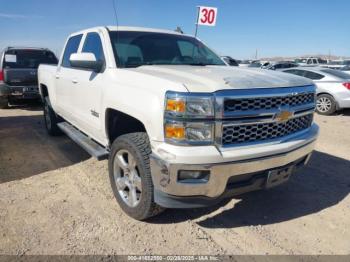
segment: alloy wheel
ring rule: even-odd
[[[141,198],[142,186],[141,179],[135,159],[131,153],[127,150],[122,149],[118,151],[115,155],[114,160],[114,178],[118,192],[121,197],[126,204],[131,207],[136,207],[139,203]]]
[[[316,105],[318,111],[323,113],[327,112],[331,109],[332,103],[332,102],[329,98],[325,97],[321,97],[317,100]]]

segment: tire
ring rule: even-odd
[[[0,109],[4,109],[8,108],[9,101],[8,97],[1,97],[0,100]]]
[[[131,217],[141,221],[156,215],[164,210],[154,202],[154,189],[150,169],[150,165],[149,156],[151,152],[148,135],[142,132],[137,133],[131,133],[120,136],[113,142],[109,159],[109,173],[112,190],[117,201],[124,212]]]
[[[330,115],[334,114],[337,108],[336,103],[334,99],[331,95],[326,94],[322,94],[317,97],[316,106],[316,110],[318,114],[325,115]]]
[[[52,136],[57,136],[62,134],[62,132],[57,125],[61,120],[55,113],[53,109],[51,108],[48,97],[45,97],[43,101],[44,120],[46,129],[48,134]]]

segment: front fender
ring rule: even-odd
[[[119,72],[114,72],[112,79],[114,80],[113,84],[109,84],[105,89],[103,97],[105,108],[109,108],[117,110],[138,119],[144,126],[151,141],[164,141],[163,129],[164,103],[165,94],[168,90],[185,92],[187,91],[184,86],[156,77],[150,75],[127,71],[119,70]],[[105,114],[102,118],[105,119]]]

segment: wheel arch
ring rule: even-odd
[[[143,132],[148,133],[144,123],[142,121],[135,117],[113,108],[107,108],[105,114],[105,132],[110,146],[116,138],[122,135],[130,133],[139,132]]]
[[[317,97],[321,96],[322,95],[328,95],[332,97],[335,102],[336,108],[336,110],[339,110],[340,108],[339,104],[333,95],[327,92],[321,91],[323,92],[317,93]]]

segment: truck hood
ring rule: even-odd
[[[190,92],[212,92],[220,90],[233,89],[269,88],[288,87],[310,85],[314,82],[305,78],[286,73],[269,70],[243,68],[224,66],[197,66],[177,65],[144,66],[126,69],[162,78],[184,85]]]

